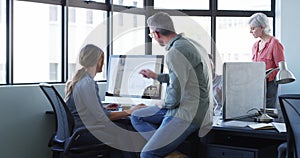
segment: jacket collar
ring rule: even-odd
[[[169,51],[171,47],[172,47],[174,42],[182,37],[184,35],[181,33],[179,34],[178,34],[171,39],[168,43],[165,49],[168,51]]]

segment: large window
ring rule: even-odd
[[[250,32],[250,27],[248,24],[249,17],[217,17],[216,28],[216,52],[215,54],[217,62],[216,63],[217,71],[221,74],[222,67],[224,62],[252,62],[252,47],[256,40]],[[269,18],[270,27],[273,28],[273,19]]]
[[[50,63],[56,63],[61,66],[61,60],[62,56],[61,49],[61,20],[51,21],[56,19],[54,18],[50,18],[54,15],[49,15],[49,12],[53,14],[53,7],[62,8],[59,6],[54,6],[47,4],[26,2],[20,1],[15,1],[14,6],[14,54],[13,59],[14,63],[13,68],[13,82],[16,83],[52,82],[56,82],[60,81],[61,69],[57,69],[57,75],[59,76],[54,77],[50,74],[54,74],[50,70]],[[58,12],[56,12],[58,18],[61,18],[61,9],[54,9]]]
[[[209,8],[209,0],[155,0],[154,3],[154,7],[157,9],[177,9],[181,10],[183,9],[198,10],[205,9],[203,10],[208,10]]]
[[[210,17],[204,17],[206,16],[201,17],[197,16],[172,16],[172,19],[174,23],[175,30],[177,33],[181,33],[185,36],[194,40],[198,41],[207,51],[210,55],[211,45],[211,21]],[[154,40],[153,39],[152,50],[152,54],[156,54],[165,55],[166,51],[164,47],[162,47]]]
[[[218,17],[217,19],[216,36],[217,46],[217,50],[223,62],[228,62],[228,61],[232,62],[241,61],[251,61],[252,57],[252,47],[255,41],[259,39],[254,38],[250,32],[250,28],[248,24],[248,17]],[[272,18],[269,19],[269,21],[272,29]]]
[[[169,13],[174,21],[176,32],[198,41],[204,46],[208,53],[212,54],[216,67],[216,71],[222,73],[222,66],[224,62],[251,61],[251,48],[256,39],[249,33],[250,29],[247,23],[250,16],[256,12],[264,12],[269,17],[271,26],[274,33],[275,13],[275,0],[161,0],[155,0],[151,1],[139,0],[95,0],[91,1],[75,0],[69,0],[67,6],[60,0],[0,0],[0,84],[14,84],[48,82],[65,82],[73,76],[75,71],[79,68],[77,62],[77,57],[80,50],[84,45],[90,43],[99,46],[105,53],[106,58],[103,69],[103,73],[98,74],[95,79],[98,81],[106,80],[107,60],[110,54],[161,54],[165,55],[166,51],[154,40],[147,36],[149,32],[146,22],[147,17],[155,12],[162,11]]]
[[[218,54],[221,58],[223,62],[244,61],[251,61],[251,54],[252,46],[256,39],[254,39],[252,35],[250,33],[250,28],[248,24],[248,18],[244,17],[218,17],[217,20],[216,35],[217,56]]]
[[[145,16],[143,15],[132,14],[126,13],[118,13],[114,12],[113,21],[114,24],[113,29],[113,36],[112,40],[113,44],[113,49],[112,53],[115,54],[122,54],[120,55],[127,54],[145,54]]]
[[[237,10],[260,11],[271,11],[271,0],[218,0],[218,9],[221,10]]]
[[[142,8],[144,4],[143,1],[144,0],[114,0],[113,3],[113,4],[117,5],[128,6],[132,6]]]
[[[5,83],[6,75],[6,56],[6,26],[5,28],[6,24],[5,18],[6,12],[6,4],[5,0],[0,0],[0,84],[4,84]]]
[[[81,48],[86,44],[91,43],[89,44],[94,44],[98,46],[106,53],[107,41],[106,43],[107,31],[107,25],[106,12],[104,11],[89,9],[81,8],[69,7],[69,13],[72,18],[69,18],[68,37],[68,78],[72,78],[72,77],[77,68],[73,66],[76,65],[76,60]],[[106,79],[105,74],[106,67],[104,67],[103,73],[97,75],[95,79],[97,80],[101,80]]]

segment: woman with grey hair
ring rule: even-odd
[[[281,43],[274,37],[270,34],[271,29],[270,28],[268,17],[265,14],[261,13],[254,13],[250,18],[248,23],[250,27],[250,32],[254,37],[255,38],[259,38],[259,40],[255,42],[252,48],[252,61],[255,62],[265,62],[266,66],[266,70],[267,70],[279,67],[279,62],[285,60],[284,53],[284,49]],[[270,74],[267,80],[267,99],[266,97],[267,102],[266,104],[267,108],[274,108],[276,107],[276,103],[278,86],[275,82],[275,78],[278,71],[274,71],[274,72]]]

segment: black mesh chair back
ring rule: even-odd
[[[56,119],[56,135],[54,139],[57,143],[64,143],[64,141],[68,138],[69,138],[72,133],[74,124],[74,120],[63,99],[54,87],[55,86],[51,85],[41,84],[40,87],[48,99],[54,111],[54,112]]]
[[[64,101],[60,94],[58,92],[53,85],[45,84],[40,84],[39,86],[47,98],[51,105],[54,112],[56,123],[56,127],[55,132],[51,138],[50,139],[48,145],[51,149],[53,152],[52,158],[56,158],[60,157],[60,153],[64,153],[64,146],[65,142],[71,135],[73,130],[74,122],[73,118]]]
[[[288,134],[287,149],[287,157],[290,158],[296,158],[300,157],[300,94],[287,94],[279,96],[280,108],[281,106],[283,116],[286,124]]]

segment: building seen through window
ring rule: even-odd
[[[252,48],[253,44],[257,39],[254,38],[250,32],[250,28],[248,24],[248,17],[217,17],[216,38],[217,50],[221,58],[222,58],[223,62],[236,62],[234,61],[248,62],[252,61]],[[270,24],[272,24],[272,18],[270,18]]]
[[[128,6],[132,6],[140,8],[143,8],[144,3],[143,2],[145,1],[141,0],[114,0],[113,3],[115,5]]]
[[[113,45],[113,49],[112,53],[117,55],[120,54],[120,55],[127,54],[136,54],[141,55],[145,54],[145,16],[136,14],[118,12],[114,12],[114,16],[113,17],[114,23],[118,24],[117,26],[113,27],[113,35],[112,39]],[[119,24],[122,23],[122,25]]]
[[[50,21],[49,9],[51,5],[48,4],[19,1],[14,1],[14,40],[13,49],[14,53],[13,60],[13,70],[14,74],[13,83],[24,83],[47,82],[52,81],[50,75],[50,63],[59,63],[61,66],[61,60],[62,56],[61,49],[61,22],[58,20],[54,25]],[[58,8],[57,17],[61,17],[61,12]],[[57,74],[61,74],[61,69],[58,69]],[[57,83],[60,80],[56,80]]]
[[[78,54],[81,49],[86,42],[90,41],[100,47],[104,52],[107,46],[107,42],[106,38],[107,34],[107,26],[106,11],[97,10],[93,9],[89,9],[76,7],[68,7],[72,13],[68,16],[73,16],[73,19],[69,19],[68,32],[68,79],[70,79],[73,75],[76,70],[76,63]],[[95,78],[95,80],[105,80],[106,78],[105,73],[99,73]],[[103,72],[105,72],[106,68],[104,65]]]
[[[86,23],[89,24],[93,24],[93,11],[89,10],[87,10],[86,15],[87,15],[86,19]]]
[[[262,11],[260,10],[267,11],[271,11],[271,0],[225,0],[218,0],[218,10],[240,10],[257,11]],[[240,5],[237,5],[238,4]]]
[[[106,59],[111,54],[165,54],[164,48],[159,46],[155,41],[147,40],[146,17],[144,10],[144,0],[114,0],[112,6],[113,14],[105,9],[105,0],[96,0],[91,3],[71,2],[67,12],[68,18],[67,25],[63,25],[62,19],[65,15],[62,12],[62,5],[50,3],[52,0],[34,0],[37,2],[21,0],[14,1],[13,10],[13,40],[8,38],[6,19],[6,2],[9,0],[0,0],[0,84],[7,84],[6,79],[12,77],[7,75],[13,74],[12,83],[62,82],[66,79],[70,79],[76,70],[76,64],[77,56],[80,50],[87,41],[97,45],[104,50]],[[243,12],[262,11],[267,12],[269,16],[275,14],[271,7],[271,0],[229,0],[225,2],[221,0],[217,0],[217,4],[216,9],[219,9],[218,16],[213,17],[210,13],[210,0],[188,0],[184,1],[176,0],[155,0],[149,4],[153,4],[153,9],[163,9],[169,12],[175,23],[175,28],[178,33],[184,33],[186,36],[199,41],[209,53],[215,54],[214,58],[216,62],[216,71],[221,72],[223,62],[251,61],[251,52],[252,46],[256,39],[249,33],[248,18],[250,17],[245,17]],[[106,80],[107,63],[104,64],[103,72],[96,76],[95,80]],[[13,53],[12,60],[12,72],[7,73],[7,65],[11,64],[7,57],[7,53]],[[229,11],[238,11],[234,16],[235,12],[230,12],[231,16],[222,16],[223,12]],[[12,42],[13,48],[7,50],[7,41]],[[270,24],[273,24],[274,17],[269,17]],[[62,59],[65,55],[68,59],[65,64]],[[215,52],[211,52],[212,48],[216,43],[216,48]],[[64,67],[68,68],[66,72],[62,71]],[[108,25],[108,20],[114,20]],[[181,12],[182,16],[176,13]],[[147,49],[150,44],[150,51]],[[62,49],[66,45],[67,49]],[[234,5],[238,3],[242,5]]]
[[[209,0],[184,0],[186,1],[180,0],[155,0],[154,3],[154,8],[157,9],[177,9],[181,10],[181,9],[198,10],[208,10],[209,8]]]
[[[50,81],[54,81],[54,82],[58,80],[58,70],[59,72],[58,67],[58,63],[50,63],[49,68],[50,68],[49,71],[50,75],[49,76]]]
[[[56,6],[49,6],[49,20],[52,21],[58,21],[58,9],[57,11],[58,7]]]

